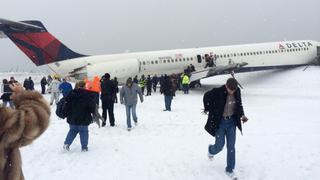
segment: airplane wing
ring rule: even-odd
[[[201,79],[217,75],[222,74],[226,74],[231,72],[232,71],[242,68],[242,67],[247,65],[249,63],[243,62],[241,63],[234,63],[229,65],[221,66],[211,67],[203,69],[204,70],[195,71],[191,73],[190,82],[196,81]]]

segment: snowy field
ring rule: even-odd
[[[201,81],[204,86],[200,89],[192,90],[188,96],[178,92],[172,103],[172,112],[163,112],[164,106],[164,97],[157,92],[150,97],[145,97],[145,101],[137,105],[137,111],[139,124],[130,133],[126,129],[125,107],[120,104],[115,104],[115,111],[116,127],[110,127],[98,128],[96,124],[89,125],[89,152],[82,152],[78,136],[72,145],[69,153],[62,150],[63,143],[68,130],[68,125],[64,120],[60,120],[54,115],[55,106],[52,107],[51,123],[47,131],[37,140],[33,144],[22,149],[23,165],[23,170],[27,180],[56,180],[60,179],[79,180],[208,180],[219,180],[230,179],[223,173],[226,165],[226,149],[216,156],[213,161],[209,161],[207,157],[208,144],[214,142],[214,138],[207,134],[203,128],[207,117],[201,114],[202,104],[202,98],[205,91],[223,84],[229,76],[218,76]],[[318,115],[320,108],[320,67],[309,67],[305,72],[302,67],[286,71],[274,71],[240,74],[236,75],[243,87],[242,97],[245,113],[249,120],[243,127],[243,137],[237,130],[236,155],[236,167],[235,171],[239,179],[252,180],[269,179],[267,180],[300,179],[306,180],[318,179],[320,168],[320,119]],[[48,95],[44,96],[49,99]]]

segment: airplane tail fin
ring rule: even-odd
[[[65,60],[75,58],[82,57],[86,56],[73,51],[67,47],[56,38],[52,35],[51,35],[40,21],[23,21],[17,22],[4,19],[0,19],[0,38],[4,38],[7,37],[13,41],[17,47],[25,53],[37,66],[46,64]]]

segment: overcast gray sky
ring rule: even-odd
[[[1,5],[0,17],[16,21],[25,20],[41,20],[48,30],[67,46],[77,52],[92,55],[142,51],[211,46],[291,40],[310,39],[320,41],[320,0],[314,0],[206,0],[53,0],[30,0],[26,1],[16,0],[2,0]],[[0,39],[0,71],[7,71],[12,69],[27,70],[37,67],[8,39]]]

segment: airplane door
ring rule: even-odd
[[[201,55],[197,55],[197,59],[198,63],[201,63],[202,59]]]

